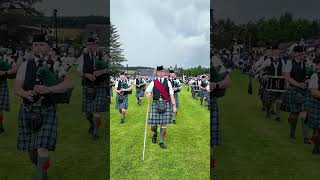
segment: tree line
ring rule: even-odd
[[[219,49],[226,48],[231,49],[235,39],[237,40],[238,44],[244,44],[247,50],[251,44],[251,47],[269,47],[278,48],[279,44],[289,42],[296,42],[302,38],[307,39],[313,38],[319,36],[320,26],[320,20],[312,20],[300,18],[294,18],[292,14],[286,12],[276,19],[276,17],[268,19],[262,18],[257,21],[251,21],[245,24],[237,24],[230,19],[231,18],[217,20],[213,19],[213,41],[214,47]]]

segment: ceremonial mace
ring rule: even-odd
[[[145,126],[144,139],[144,143],[142,155],[142,159],[144,162],[144,156],[145,152],[146,142],[147,129],[148,121],[149,107],[150,101],[148,97],[147,104],[147,108],[146,119]]]

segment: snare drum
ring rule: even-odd
[[[267,80],[266,91],[271,92],[286,92],[288,85],[284,77],[282,76],[267,76]]]

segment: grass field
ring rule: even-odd
[[[258,83],[255,81],[254,95],[247,95],[248,76],[242,74],[237,71],[232,73],[232,86],[227,92],[226,96],[220,100],[220,110],[222,137],[222,145],[215,148],[215,153],[217,160],[217,166],[215,172],[219,180],[225,179],[232,180],[296,180],[319,179],[320,175],[319,166],[320,168],[320,157],[312,155],[311,152],[313,145],[305,145],[302,141],[302,132],[300,122],[299,122],[296,134],[297,136],[297,142],[293,143],[289,141],[289,126],[287,122],[288,114],[282,113],[281,122],[272,121],[265,118],[265,113],[261,111],[261,107],[257,91]]]
[[[59,118],[58,123],[58,138],[56,151],[51,153],[51,166],[48,174],[50,180],[59,180],[63,179],[70,180],[76,180],[80,179],[87,180],[105,180],[107,175],[106,150],[106,123],[103,121],[103,127],[100,131],[100,139],[97,141],[93,141],[87,132],[88,128],[88,123],[81,111],[81,104],[82,90],[80,85],[80,79],[76,77],[75,73],[71,73],[73,79],[76,85],[72,98],[71,103],[67,105],[63,105],[59,106],[58,114]],[[5,127],[6,133],[0,136],[0,180],[30,180],[35,179],[35,168],[29,161],[27,154],[17,150],[16,146],[18,117],[18,112],[21,100],[13,95],[13,92],[10,92],[11,113],[5,113]],[[10,90],[14,81],[10,80]]]
[[[122,179],[140,179],[138,180],[149,179],[209,179],[210,174],[209,159],[209,112],[204,106],[200,107],[200,101],[192,100],[191,93],[187,91],[187,87],[183,87],[180,97],[181,107],[178,109],[177,124],[167,125],[167,138],[166,136],[167,150],[162,150],[158,144],[151,143],[152,132],[148,129],[146,149],[144,163],[142,160],[142,154],[147,103],[145,97],[141,106],[138,106],[135,96],[135,90],[129,98],[129,105],[125,124],[120,124],[120,114],[115,108],[115,96],[112,100],[111,111],[111,179],[117,180]]]

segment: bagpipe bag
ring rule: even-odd
[[[37,75],[43,83],[43,85],[50,87],[50,86],[54,86],[64,81],[64,79],[60,77],[59,77],[54,73],[51,71],[47,65],[45,65],[37,69]],[[57,104],[69,104],[73,89],[70,89],[63,93],[55,93],[51,94],[51,97],[53,101]]]

